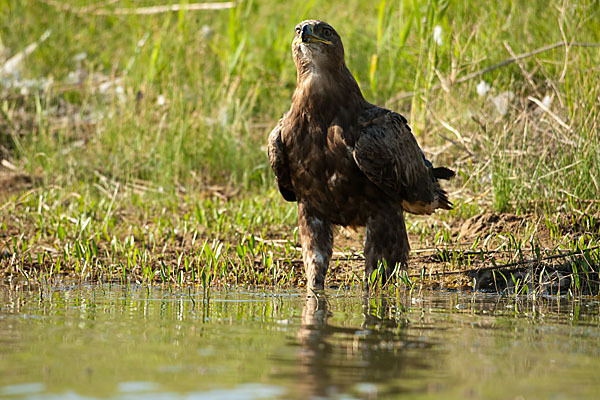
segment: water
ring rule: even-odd
[[[10,290],[5,287],[0,288],[0,398],[61,399],[107,398],[112,399],[378,399],[390,398],[443,399],[563,399],[600,397],[600,303],[594,299],[576,302],[553,298],[531,302],[481,294],[441,292],[427,292],[411,297],[404,293],[400,298],[364,298],[358,293],[329,292],[318,301],[296,292],[213,292],[208,300],[194,290],[127,289],[120,287],[61,287],[38,291]]]

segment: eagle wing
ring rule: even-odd
[[[353,157],[360,170],[389,197],[399,202],[405,210],[417,214],[430,214],[437,208],[451,209],[452,205],[448,200],[446,192],[441,188],[437,179],[447,179],[454,175],[454,171],[444,168],[433,168],[432,164],[425,157],[410,129],[405,118],[398,114],[382,108],[371,106],[365,110],[359,118],[360,130],[360,135],[353,148]]]
[[[286,151],[281,136],[281,131],[284,123],[285,116],[280,119],[276,127],[270,132],[268,139],[268,156],[270,163],[275,175],[279,190],[285,200],[292,202],[297,200],[292,186]]]

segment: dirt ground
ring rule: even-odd
[[[20,192],[25,191],[29,189],[33,186],[34,180],[31,176],[25,173],[0,167],[0,202],[9,195]]]
[[[441,243],[433,243],[434,235],[430,233],[422,237],[412,234],[410,240],[412,249],[409,263],[408,278],[430,288],[471,290],[469,289],[503,290],[515,283],[515,279],[523,281],[541,273],[554,276],[559,284],[565,285],[564,276],[572,275],[571,264],[575,256],[586,254],[561,249],[561,245],[556,243],[543,217],[535,214],[522,215],[488,212],[463,220],[456,219],[445,223],[449,237]],[[355,231],[339,228],[335,234],[335,248],[326,283],[329,287],[339,287],[362,281],[364,260],[362,253],[364,238],[364,230]],[[18,170],[8,162],[3,162],[0,172],[0,203],[9,196],[32,189],[36,183],[36,179]],[[8,244],[13,236],[21,234],[7,225],[0,234],[0,238],[4,244],[0,257],[0,278],[11,279],[19,276],[14,267],[14,257]],[[22,270],[33,272],[51,270],[56,251],[51,251],[49,256],[40,264],[37,252],[48,252],[53,247],[49,244],[39,246],[30,257],[21,257],[23,264],[18,267]],[[556,217],[563,242],[575,241],[588,230],[571,215],[566,214]],[[276,259],[282,274],[288,274],[292,268],[294,278],[286,285],[301,286],[305,284],[299,246],[296,245],[296,258]],[[184,238],[177,244],[164,247],[158,261],[171,262],[180,253],[193,251],[192,245]],[[267,238],[257,238],[278,246],[283,235],[274,232]],[[436,221],[435,217],[420,218],[416,224],[426,226]],[[258,257],[254,263],[257,272],[268,272]],[[75,276],[74,271],[64,268],[59,275],[64,278]],[[598,265],[592,260],[591,270],[597,275]],[[500,284],[495,271],[504,272]],[[590,228],[596,234],[600,229],[598,225]],[[90,273],[89,278],[93,280],[99,278]],[[133,280],[139,282],[141,278],[132,276]],[[111,260],[99,260],[105,264]],[[599,215],[594,221],[600,221]],[[588,257],[587,265],[592,258]]]

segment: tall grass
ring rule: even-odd
[[[235,9],[219,11],[166,13],[146,16],[98,16],[65,11],[39,1],[3,1],[0,35],[6,54],[16,53],[49,29],[52,36],[25,60],[21,76],[29,78],[52,77],[54,83],[45,91],[32,91],[25,97],[4,90],[3,109],[16,118],[21,108],[29,112],[36,124],[19,124],[23,150],[13,155],[30,171],[40,171],[48,182],[95,181],[94,170],[118,180],[143,179],[172,190],[176,185],[203,182],[223,182],[264,187],[271,181],[264,155],[264,139],[269,127],[287,107],[296,78],[289,47],[294,25],[305,17],[330,20],[344,38],[348,63],[370,101],[390,106],[412,117],[413,128],[425,147],[458,142],[436,157],[460,169],[473,192],[491,186],[494,206],[502,211],[530,198],[565,199],[565,192],[577,198],[595,198],[598,191],[598,100],[600,84],[597,78],[599,48],[560,48],[489,73],[481,78],[493,86],[489,94],[481,98],[474,92],[479,80],[451,86],[459,76],[509,57],[505,43],[518,54],[557,41],[600,42],[599,2],[531,2],[525,5],[495,1],[485,6],[459,1],[380,1],[377,6],[361,1],[349,1],[344,7],[328,2],[240,2]],[[489,98],[510,90],[515,96],[504,116],[498,116]],[[526,98],[551,97],[550,109],[571,127],[566,129]],[[419,93],[406,100],[389,102],[397,93],[409,90]],[[123,1],[105,7],[139,7],[146,3]],[[68,2],[74,10],[95,3],[87,1]],[[67,84],[69,73],[81,76],[77,84]],[[433,40],[434,26],[442,31],[440,44]],[[431,89],[441,79],[445,89]],[[74,124],[76,118],[87,119],[88,123]]]

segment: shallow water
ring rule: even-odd
[[[295,292],[213,292],[208,299],[195,290],[132,289],[101,287],[62,287],[36,291],[16,291],[0,287],[0,398],[59,399],[109,398],[114,399],[290,399],[322,398],[341,399],[418,398],[564,399],[600,397],[600,303],[594,299],[578,302],[554,298],[531,302],[481,294],[430,292],[396,298],[364,298],[358,293],[328,292],[318,300]]]

